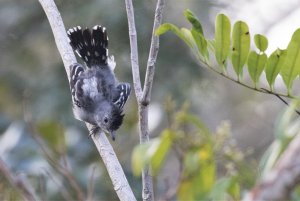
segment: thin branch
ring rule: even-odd
[[[25,120],[28,125],[31,132],[30,133],[33,138],[37,143],[41,149],[44,155],[44,156],[50,165],[58,172],[67,179],[67,180],[76,193],[77,199],[80,200],[84,200],[84,196],[85,197],[83,192],[79,185],[71,173],[71,172],[68,168],[64,160],[63,162],[66,166],[61,165],[61,164],[54,159],[53,154],[53,153],[40,137],[40,136],[36,130],[34,124],[33,124],[31,119],[27,118]]]
[[[58,183],[59,182],[55,180],[53,176],[50,172],[47,171],[49,170],[44,169],[44,170],[48,177],[49,178],[52,180],[55,185],[59,186],[60,191],[59,192],[65,200],[72,200],[72,196],[69,193],[65,188],[66,187]]]
[[[3,175],[13,187],[17,190],[18,190],[25,200],[33,201],[37,200],[41,200],[35,194],[28,183],[25,184],[23,180],[19,177],[14,175],[6,165],[4,161],[0,158],[0,171]]]
[[[138,55],[137,40],[135,24],[134,15],[134,10],[132,0],[125,0],[127,16],[128,20],[129,33],[131,53],[131,59],[133,79],[134,87],[138,104],[139,116],[139,129],[140,143],[144,143],[149,141],[148,118],[148,109],[155,70],[155,65],[158,52],[159,48],[159,38],[155,35],[155,31],[160,25],[162,21],[163,11],[165,0],[158,0],[156,6],[152,35],[151,44],[147,66],[144,86],[144,90],[142,90],[141,85],[139,69],[138,60]],[[142,197],[144,201],[154,201],[153,180],[151,175],[149,166],[145,166],[142,172],[142,182],[143,186]]]
[[[272,91],[267,90],[263,88],[256,88],[252,86],[245,84],[247,83],[242,83],[241,81],[234,78],[230,77],[222,72],[218,70],[214,67],[205,62],[198,58],[197,57],[197,61],[199,62],[199,65],[201,65],[211,70],[227,79],[232,81],[245,87],[252,90],[263,93],[267,94],[278,95],[282,97],[292,98],[296,98],[296,97],[289,94],[285,94],[279,93]]]
[[[122,168],[115,154],[113,149],[108,140],[104,132],[100,131],[98,135],[94,135],[92,138],[96,147],[102,158],[113,184],[115,190],[118,196],[121,201],[135,201],[136,199],[129,185]],[[74,63],[76,63],[76,59],[72,49],[68,43],[68,40],[65,28],[62,19],[58,10],[53,0],[39,0],[47,16],[54,35],[55,41],[58,49],[62,58],[69,81],[70,79],[70,72],[69,66]],[[92,125],[86,124],[89,130],[89,132]]]
[[[278,94],[271,93],[273,92],[263,88],[260,89],[263,90],[269,93],[270,94],[274,95],[279,99],[286,105],[289,106],[289,103]],[[300,111],[299,111],[295,109],[294,111],[299,115],[300,115]]]
[[[290,200],[290,196],[292,191],[300,184],[300,160],[299,156],[300,150],[300,133],[298,133],[294,139],[290,143],[288,147],[282,155],[279,160],[276,164],[274,168],[268,173],[244,199],[244,201],[251,201],[258,200],[273,201]]]
[[[93,200],[93,196],[95,183],[94,179],[96,167],[94,166],[93,165],[92,172],[90,178],[89,184],[87,188],[87,198],[86,200],[88,201],[92,201]]]
[[[151,92],[155,70],[155,64],[157,59],[157,55],[159,50],[159,36],[156,36],[155,33],[156,29],[161,25],[163,16],[163,11],[165,3],[165,0],[158,0],[155,13],[154,22],[152,33],[151,45],[150,47],[149,56],[147,64],[147,67],[145,79],[143,91],[142,102],[145,106],[145,104],[149,104],[151,96]]]
[[[132,2],[132,0],[125,0],[127,16],[128,21],[129,33],[130,42],[131,56],[131,61],[133,80],[134,88],[136,96],[138,102],[141,100],[142,96],[142,92],[140,76],[139,67],[138,56],[137,37],[136,29],[135,25],[134,10]]]

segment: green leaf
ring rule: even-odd
[[[198,174],[195,178],[195,186],[199,186],[202,190],[198,190],[200,194],[204,193],[206,194],[210,192],[214,184],[215,180],[216,164],[215,165],[214,155],[213,151],[212,146],[209,142],[200,148],[200,149],[197,154],[198,154],[200,161],[200,170]]]
[[[219,14],[216,19],[215,26],[215,47],[216,53],[215,51],[216,59],[219,65],[225,67],[225,63],[230,49],[230,40],[231,24],[229,19],[226,15],[222,14]]]
[[[286,50],[282,50],[278,49],[271,54],[267,61],[265,69],[266,77],[272,91],[274,88],[274,84],[275,80],[281,69],[285,60],[286,56]]]
[[[239,200],[240,198],[240,186],[237,178],[233,176],[232,178],[231,176],[231,181],[230,185],[228,189],[228,193],[235,199],[233,200]]]
[[[155,33],[156,35],[160,35],[166,33],[167,31],[171,31],[172,32],[186,43],[192,50],[195,55],[198,55],[198,48],[193,36],[191,33],[191,31],[185,28],[183,28],[179,29],[178,27],[174,25],[169,23],[165,23],[158,28],[157,29]]]
[[[193,12],[188,9],[184,11],[184,14],[186,18],[192,25],[195,30],[199,33],[203,35],[203,31],[202,26],[199,20],[193,13]]]
[[[251,78],[255,84],[255,88],[256,87],[259,80],[259,78],[264,69],[264,67],[266,63],[267,59],[267,55],[265,53],[261,54],[257,54],[255,51],[251,51],[249,55],[247,63],[248,67],[248,70]]]
[[[181,201],[188,200],[186,201],[192,200],[196,200],[195,189],[196,189],[194,185],[193,181],[189,180],[183,180],[180,184],[178,190],[177,189],[177,194],[178,200],[183,200]]]
[[[261,52],[263,52],[267,49],[268,45],[268,39],[264,36],[260,34],[256,34],[254,37],[254,40],[257,47]]]
[[[210,200],[232,200],[228,198],[229,194],[234,200],[239,200],[240,196],[240,190],[239,185],[237,181],[236,177],[232,176],[234,177],[228,177],[222,178],[216,182],[210,194]]]
[[[155,141],[158,143],[153,144],[155,143],[152,144],[147,152],[147,157],[149,157],[151,162],[152,173],[155,175],[157,174],[160,169],[163,162],[172,144],[174,134],[173,134],[171,130],[165,130],[161,135],[158,141]]]
[[[179,29],[179,28],[172,24],[168,23],[162,25],[158,28],[157,29],[155,33],[156,35],[160,35],[166,33],[167,31],[171,31],[188,45],[196,56],[198,56],[200,52],[203,57],[207,62],[209,57],[207,47],[207,42],[200,29],[201,25],[197,25],[196,21],[192,20],[194,24],[192,30],[187,30],[189,29],[183,28]],[[190,21],[192,18],[191,15],[192,14],[188,12]]]
[[[195,55],[198,55],[198,50],[199,52],[197,45],[191,32],[191,31],[185,28],[181,28],[180,30],[180,34],[176,35],[182,39],[192,50]]]
[[[239,21],[234,24],[232,36],[233,47],[232,48],[232,64],[235,71],[238,77],[239,80],[242,75],[243,71],[243,67],[247,59],[249,51],[250,45],[250,37],[249,30],[247,24],[241,21]]]
[[[300,29],[297,29],[294,33],[290,42],[287,48],[287,53],[286,58],[280,73],[281,73],[283,80],[288,90],[288,94],[290,94],[290,93],[294,79],[299,75],[300,71]]]
[[[177,194],[179,200],[202,200],[206,198],[214,185],[216,168],[212,146],[210,143],[206,143],[197,149],[189,152],[185,156],[184,165],[183,180],[180,184]]]
[[[190,31],[192,35],[197,46],[198,50],[206,61],[207,63],[209,59],[209,54],[207,48],[207,41],[204,35],[203,31],[202,26],[199,20],[194,14],[193,12],[188,9],[184,11],[184,14],[186,18],[192,25],[193,26],[191,30]],[[197,52],[196,49],[194,53],[197,55]],[[183,31],[185,30],[180,29]],[[189,37],[188,35],[187,37]]]
[[[150,160],[146,157],[146,153],[150,146],[151,146],[151,142],[146,143],[142,144],[136,146],[133,151],[132,156],[132,161],[131,161],[133,173],[136,176],[140,176],[144,167],[148,162]]]
[[[132,156],[132,166],[133,172],[135,176],[140,176],[143,168],[147,165],[151,165],[152,171],[153,174],[157,174],[173,142],[174,134],[171,130],[165,130],[161,135],[160,137],[152,139],[147,143],[141,144],[136,146],[133,151]]]
[[[212,136],[209,130],[203,122],[195,115],[184,113],[178,113],[176,117],[176,119],[178,122],[179,123],[190,123],[195,126],[198,130],[200,134],[204,136],[208,142],[212,143]]]
[[[203,35],[198,32],[194,29],[193,30],[192,28],[191,33],[196,43],[198,50],[201,54],[206,60],[207,62],[209,59],[209,55],[207,47],[207,41]]]
[[[46,122],[41,122],[37,124],[37,130],[41,136],[47,143],[52,149],[61,154],[65,152],[66,145],[65,142],[64,130],[62,126],[62,125],[57,122],[53,121],[44,121]]]
[[[155,34],[156,35],[158,36],[164,34],[169,31],[176,32],[177,32],[178,29],[179,31],[178,27],[177,27],[174,25],[169,23],[165,23],[163,24],[156,29]]]
[[[177,26],[174,25],[169,23],[164,23],[166,24],[163,24],[159,27],[156,30],[156,35],[161,35],[167,32],[167,31],[171,31],[172,32],[181,39],[189,46],[192,48],[193,48],[193,46],[189,35],[190,34],[184,33],[188,31],[188,32],[190,31],[186,29],[185,31],[180,30]]]

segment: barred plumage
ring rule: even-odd
[[[114,140],[114,133],[121,125],[124,117],[123,108],[130,94],[131,89],[129,83],[119,83],[116,78],[113,72],[115,66],[114,57],[108,57],[108,40],[106,28],[98,25],[95,25],[91,31],[87,28],[83,30],[79,26],[69,29],[67,32],[72,47],[77,54],[82,58],[86,65],[86,69],[80,64],[78,63],[71,65],[71,78],[70,83],[75,116],[80,120],[93,124],[96,131],[98,126],[104,131],[110,133]]]

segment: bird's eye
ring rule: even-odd
[[[108,123],[108,118],[106,116],[104,119],[104,123]]]

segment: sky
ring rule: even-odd
[[[277,47],[282,48],[286,48],[290,40],[292,35],[296,29],[300,27],[300,2],[296,0],[290,0],[286,1],[282,0],[244,0],[242,1],[236,1],[230,5],[224,12],[229,10],[232,17],[231,19],[238,20],[244,20],[249,26],[250,30],[253,35],[257,33],[266,35],[269,40],[269,47],[267,50],[267,55],[274,51]]]

